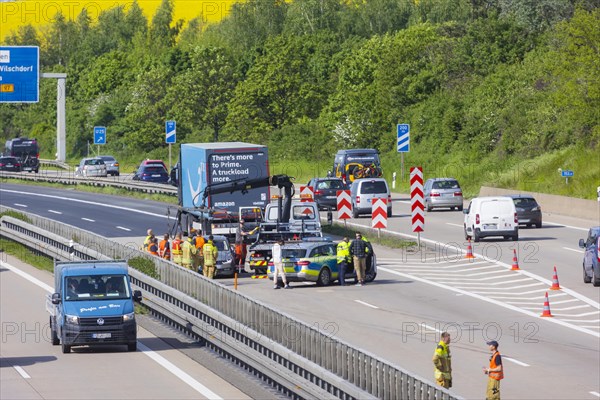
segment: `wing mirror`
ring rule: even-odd
[[[60,298],[60,293],[53,293],[51,297],[51,302],[56,305],[60,303],[61,299]]]
[[[580,239],[579,242],[579,246],[580,248],[584,248],[585,246],[585,244],[584,239]]]

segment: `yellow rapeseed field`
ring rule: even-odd
[[[133,1],[111,0],[0,0],[0,43],[12,31],[23,25],[30,24],[39,28],[49,25],[59,9],[69,19],[74,20],[85,7],[94,19],[103,11],[122,4],[127,8]],[[181,19],[187,21],[196,17],[202,16],[203,20],[209,22],[219,21],[228,13],[235,0],[174,0],[174,21]],[[161,2],[160,0],[137,0],[149,21],[150,21]]]

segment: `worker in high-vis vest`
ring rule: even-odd
[[[192,269],[199,272],[202,268],[203,262],[202,263],[203,258],[203,254],[202,249],[205,243],[205,239],[202,235],[202,230],[194,230],[190,231],[194,234],[193,238],[191,240],[192,244],[196,247],[196,253],[193,258]]]
[[[186,236],[183,241],[181,246],[182,250],[182,266],[188,269],[193,270],[193,257],[196,255],[197,251],[194,245],[192,244],[191,239]]]
[[[351,262],[350,247],[350,243],[348,237],[344,237],[342,241],[337,245],[336,249],[338,272],[338,280],[340,286],[345,286],[345,275],[348,268]]]
[[[159,256],[159,252],[158,241],[156,237],[152,237],[147,247],[147,251],[151,254],[157,256]]]
[[[451,374],[452,370],[451,365],[451,357],[449,345],[450,341],[450,334],[444,331],[441,335],[440,341],[435,349],[433,357],[434,371],[434,376],[437,384],[445,388],[452,388],[452,378]]]
[[[501,356],[498,350],[498,342],[494,340],[487,342],[489,349],[492,354],[490,358],[489,367],[484,369],[484,374],[488,375],[489,378],[486,393],[486,400],[500,400],[500,380],[504,378],[502,361]]]
[[[182,237],[181,233],[177,233],[172,243],[172,250],[171,248],[172,256],[172,261],[177,264],[181,266],[182,264]]]
[[[218,255],[218,249],[213,241],[214,238],[212,234],[208,238],[208,242],[204,244],[203,249],[204,261],[203,272],[204,276],[210,279],[214,279],[216,271],[216,266]]]
[[[169,260],[171,259],[171,253],[169,239],[169,234],[164,234],[163,238],[164,239],[159,242],[158,247],[158,253],[160,257],[164,259]]]
[[[148,246],[150,245],[151,241],[154,236],[152,228],[147,230],[147,235],[144,240],[142,248],[143,251],[148,251]]]

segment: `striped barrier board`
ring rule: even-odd
[[[376,228],[383,229],[387,228],[387,199],[383,198],[374,198],[372,202],[372,228]]]
[[[425,223],[424,218],[424,207],[423,184],[423,173],[421,167],[411,167],[410,171],[411,203],[411,210],[412,232],[423,232]]]
[[[337,204],[338,219],[343,220],[351,218],[352,209],[351,198],[350,190],[339,190],[336,192]]]
[[[301,202],[313,202],[314,200],[314,188],[311,186],[300,186],[300,198]],[[303,210],[302,214],[312,214],[312,211],[313,212],[311,207],[307,207]]]

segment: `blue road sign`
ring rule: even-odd
[[[106,139],[107,141],[106,134],[106,127],[99,126],[95,126],[97,127],[94,127],[94,144],[100,145],[101,144],[106,144]]]
[[[574,171],[570,170],[562,170],[561,173],[561,177],[573,177],[574,175]]]
[[[35,46],[0,46],[0,103],[34,103],[39,101],[39,80],[40,76],[39,61],[39,47]]]
[[[397,151],[401,153],[408,152],[410,151],[410,124],[397,124]]]
[[[166,143],[168,144],[172,144],[176,143],[176,121],[175,121],[169,120],[171,121],[166,121],[165,125],[166,139]]]

